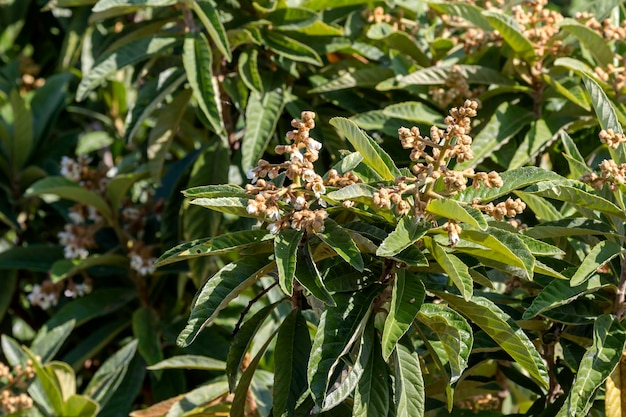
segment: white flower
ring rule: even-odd
[[[296,151],[290,154],[290,161],[293,163],[299,163],[303,162],[303,157],[302,153],[296,150]]]
[[[82,173],[81,165],[73,159],[63,155],[61,162],[61,169],[60,173],[65,177],[73,181],[79,181],[81,178],[81,171]]]
[[[298,210],[302,210],[305,206],[306,204],[306,200],[304,197],[300,196],[298,196],[295,201],[294,206],[294,208]]]
[[[137,271],[140,276],[145,276],[151,274],[154,270],[153,264],[157,260],[154,258],[145,258],[135,253],[130,253],[130,264],[131,268]]]
[[[269,225],[268,223],[267,230],[272,234],[276,234],[279,232],[280,228],[277,223],[270,223]]]
[[[252,168],[247,171],[247,177],[253,184],[256,183],[256,182],[258,178],[258,171],[256,168]]]
[[[312,189],[315,194],[315,197],[318,198],[322,195],[320,194],[324,194],[326,193],[326,189],[324,185],[320,182],[317,182],[313,184]]]
[[[249,200],[246,210],[247,210],[248,214],[258,214],[258,207],[255,200]]]
[[[320,198],[317,201],[318,204],[322,207],[326,208],[327,206],[327,205],[326,201]]]
[[[307,169],[303,171],[302,175],[302,179],[307,182],[312,182],[317,178],[317,174],[312,170],[311,169]]]
[[[281,216],[281,215],[277,207],[273,206],[271,206],[266,210],[266,214],[269,218],[270,220],[275,221],[276,221],[280,220]]]
[[[312,152],[318,152],[321,150],[322,146],[321,142],[317,141],[317,140],[310,138],[307,144],[307,149]]]
[[[71,221],[75,224],[80,224],[85,222],[85,218],[83,217],[82,213],[78,212],[79,211],[70,210],[68,215]]]
[[[26,296],[27,297],[32,306],[39,306],[41,309],[46,310],[52,306],[56,306],[58,302],[57,296],[53,293],[46,293],[42,291],[41,286],[37,284],[33,288],[32,292]]]
[[[455,231],[451,231],[449,232],[448,233],[449,241],[449,245],[452,247],[454,247],[459,243],[460,239],[460,238],[457,232]]]

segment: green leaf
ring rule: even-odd
[[[570,18],[566,18],[558,22],[557,25],[577,38],[581,44],[587,48],[596,61],[597,65],[603,68],[606,68],[608,64],[613,62],[613,57],[614,55],[604,38],[594,30]]]
[[[258,49],[252,49],[249,51],[242,51],[239,57],[238,62],[239,76],[248,89],[254,91],[263,96],[264,90],[263,81],[259,72],[258,63]]]
[[[228,392],[228,384],[224,381],[219,381],[207,384],[190,391],[172,405],[165,417],[181,417],[193,414],[193,411],[205,406]]]
[[[298,399],[308,389],[307,374],[307,366],[311,349],[311,343],[306,321],[299,310],[292,310],[280,327],[277,338],[275,350],[280,356],[274,365],[273,408],[273,416],[292,416]]]
[[[522,318],[525,320],[531,319],[544,312],[571,302],[586,294],[592,293],[602,288],[613,284],[612,280],[603,275],[595,274],[585,281],[576,286],[572,286],[569,281],[556,279],[553,280],[547,285],[543,289],[533,300],[530,306],[525,310]]]
[[[523,167],[517,169],[504,172],[500,174],[503,182],[503,186],[498,188],[489,188],[482,186],[479,189],[469,188],[455,196],[458,200],[470,203],[476,200],[480,203],[485,202],[489,202],[506,195],[517,189],[543,181],[560,180],[564,178],[551,171],[536,167]]]
[[[371,286],[364,290],[354,293],[339,293],[334,296],[337,305],[333,307],[327,307],[322,313],[317,332],[314,339],[308,366],[308,378],[310,390],[316,404],[320,406],[326,396],[332,374],[344,354],[346,354],[360,335],[368,320],[372,307],[372,302],[380,290],[380,286]]]
[[[300,284],[316,298],[329,306],[336,306],[335,302],[332,296],[326,288],[319,271],[314,261],[310,255],[311,250],[306,242],[303,253],[299,254],[299,259],[296,264],[296,278]]]
[[[122,381],[128,369],[128,365],[135,355],[137,344],[137,340],[133,340],[108,358],[98,369],[89,382],[85,390],[86,395],[100,404],[103,408],[112,397],[115,391]]]
[[[386,116],[400,119],[412,122],[417,124],[438,125],[442,125],[443,121],[442,115],[438,112],[423,104],[425,103],[410,101],[394,104],[393,104],[384,108],[383,113]]]
[[[590,103],[582,93],[581,95],[582,89],[578,86],[570,89],[561,84],[557,79],[552,77],[548,74],[544,73],[542,76],[543,80],[555,90],[559,94],[578,106],[589,112],[591,109]]]
[[[249,196],[244,189],[237,185],[225,184],[221,185],[206,185],[193,187],[183,191],[183,195],[186,197],[199,198],[234,197],[249,198]]]
[[[179,245],[167,251],[155,262],[154,266],[159,267],[187,259],[211,255],[229,253],[255,245],[276,238],[265,230],[246,230],[221,235],[211,238],[207,238],[199,239]]]
[[[74,300],[66,304],[50,318],[46,324],[47,328],[51,329],[63,324],[73,319],[76,320],[77,327],[92,319],[106,315],[120,308],[136,297],[136,293],[127,289],[126,288],[109,288],[97,289],[85,296]]]
[[[295,275],[296,267],[297,251],[303,236],[305,232],[292,229],[282,229],[276,236],[274,243],[274,250],[276,262],[278,270],[279,281],[281,288],[286,295],[291,295],[293,287],[293,280]]]
[[[196,198],[189,203],[208,208],[215,211],[246,217],[257,217],[247,213],[247,205],[250,198],[229,197],[219,197],[215,198]]]
[[[482,9],[471,4],[457,2],[451,3],[437,1],[437,2],[432,1],[428,3],[429,7],[444,14],[460,17],[480,28],[486,31],[491,31],[492,29],[489,23],[481,13]]]
[[[129,265],[129,260],[128,256],[115,254],[106,253],[104,254],[95,254],[83,259],[63,259],[59,260],[52,265],[50,269],[50,277],[54,283],[64,280],[90,268],[96,266],[110,266],[128,269]]]
[[[441,342],[441,345],[447,357],[447,361],[450,367],[450,383],[455,383],[460,377],[462,373],[467,367],[470,354],[472,350],[473,340],[473,334],[472,329],[468,323],[460,314],[446,306],[441,304],[425,303],[420,310],[417,316],[417,320],[422,323],[435,333]]]
[[[375,341],[368,363],[359,381],[354,397],[353,417],[384,417],[388,415],[390,407],[390,394],[389,371],[387,365],[381,355],[380,344]]]
[[[605,314],[600,316],[595,320],[594,327],[593,345],[588,349],[582,359],[572,387],[563,406],[558,412],[557,417],[576,416],[586,416],[592,405],[594,395],[620,362],[626,341],[626,333],[617,319]]]
[[[269,336],[267,340],[250,363],[244,372],[235,390],[229,417],[244,417],[245,413],[245,406],[247,402],[249,387],[256,369],[264,355],[267,348],[274,338],[277,333],[276,331]]]
[[[598,196],[593,188],[575,180],[564,180],[545,181],[531,186],[524,190],[524,192],[538,195],[544,197],[566,202],[576,207],[580,207],[585,209],[596,210],[608,214],[616,216],[622,219],[626,219],[626,215],[620,208],[610,201]]]
[[[264,28],[261,33],[263,44],[276,53],[294,61],[312,64],[318,66],[322,66],[321,58],[315,50],[309,46],[288,36],[284,33],[277,30],[271,30]]]
[[[222,118],[221,102],[219,98],[219,89],[215,78],[212,73],[212,54],[209,46],[208,41],[203,33],[189,33],[185,36],[183,51],[183,63],[188,81],[198,105],[215,133],[221,134],[224,128]]]
[[[331,219],[326,219],[324,225],[324,231],[316,233],[317,236],[342,258],[357,270],[362,271],[364,267],[363,259],[358,248],[347,231]]]
[[[266,273],[273,263],[268,264],[267,254],[263,254],[245,258],[227,265],[210,278],[198,293],[186,326],[181,332],[177,340],[177,344],[182,347],[189,346],[196,338],[200,330],[212,322],[219,312],[227,306],[234,298],[251,285],[260,277]]]
[[[199,355],[180,355],[168,358],[147,367],[147,369],[152,370],[177,369],[193,369],[211,371],[221,371],[226,369],[226,363],[222,361],[205,356]]]
[[[367,67],[351,71],[344,72],[327,82],[317,86],[309,91],[311,93],[320,93],[350,89],[357,87],[373,87],[383,80],[388,78],[393,75],[393,70],[388,68],[374,67]]]
[[[117,320],[112,320],[90,332],[88,336],[84,337],[81,341],[62,357],[63,361],[68,363],[76,370],[81,370],[87,360],[94,357],[107,346],[123,331],[132,324],[126,319],[119,319]]]
[[[517,150],[511,159],[508,169],[515,169],[524,165],[533,159],[540,152],[546,147],[550,145],[558,136],[558,133],[554,134],[543,118],[530,123],[530,129],[526,134],[522,142],[518,147]]]
[[[0,270],[15,269],[26,269],[38,272],[48,272],[55,261],[63,257],[63,248],[60,246],[53,246],[38,244],[33,245],[24,247],[24,246],[13,247],[0,253]]]
[[[485,159],[491,156],[496,151],[509,142],[512,137],[534,119],[534,115],[524,107],[510,104],[507,100],[504,103],[500,104],[490,119],[474,138],[472,144],[472,149],[474,153],[474,159],[455,164],[455,169],[461,170],[477,166]],[[482,190],[487,187],[481,187]]]
[[[426,238],[424,241],[431,255],[452,281],[465,299],[466,300],[470,300],[473,294],[473,281],[467,265],[457,257],[451,253],[449,253],[431,238]]]
[[[98,403],[91,399],[81,395],[74,394],[67,399],[64,405],[63,416],[66,417],[94,417],[98,414],[99,408]]]
[[[395,395],[394,399],[396,408],[396,415],[399,417],[420,417],[424,416],[425,406],[425,396],[424,381],[422,375],[420,364],[420,359],[417,353],[411,348],[399,342],[395,349],[394,365],[395,371]]]
[[[249,96],[245,114],[245,129],[241,145],[242,149],[242,169],[247,170],[255,166],[265,151],[274,133],[285,103],[285,88],[281,86],[264,92],[264,95],[252,90]]]
[[[539,239],[583,235],[583,236],[592,235],[612,235],[612,228],[604,222],[591,219],[577,218],[573,218],[543,223],[525,230],[523,234]]]
[[[548,372],[542,358],[529,338],[515,322],[492,302],[485,298],[475,296],[468,302],[461,297],[451,294],[434,291],[433,292],[478,326],[486,333],[524,369],[544,388],[548,388]]]
[[[228,353],[226,364],[226,373],[229,383],[230,391],[233,392],[236,386],[237,376],[245,355],[253,339],[267,318],[281,302],[277,302],[264,307],[254,314],[251,318],[247,320],[235,334]]]
[[[12,114],[12,134],[9,140],[9,144],[5,143],[4,149],[8,161],[11,166],[11,172],[15,175],[25,166],[31,154],[35,142],[33,122],[33,118],[31,111],[26,102],[22,97],[16,88],[10,92],[9,98]]]
[[[570,284],[572,287],[577,286],[583,283],[588,279],[602,266],[614,258],[621,254],[624,250],[621,245],[611,241],[605,240],[595,245],[582,262],[570,280]]]
[[[37,333],[30,348],[33,353],[41,358],[40,361],[43,363],[50,361],[56,354],[69,336],[74,328],[75,324],[75,320],[70,320],[62,324],[53,328],[49,329],[47,325],[42,326]]]
[[[232,59],[232,57],[225,29],[219,15],[212,2],[205,0],[195,0],[191,2],[192,8],[202,23],[214,43],[229,63]]]
[[[492,10],[483,11],[482,14],[493,28],[498,31],[506,43],[520,56],[527,62],[532,63],[537,59],[532,42],[523,35],[519,26],[513,18],[498,11]]]
[[[153,181],[157,184],[159,184],[163,175],[162,173],[166,158],[177,133],[182,119],[184,115],[192,95],[192,90],[183,90],[174,97],[171,102],[163,106],[159,113],[156,124],[150,131],[146,153],[148,158],[148,167]]]
[[[376,252],[377,256],[390,257],[399,253],[422,238],[431,227],[424,223],[419,223],[414,217],[403,216],[399,221],[394,231],[389,234],[383,241]]]
[[[139,353],[145,361],[147,365],[152,365],[163,361],[163,351],[160,344],[159,331],[159,317],[154,309],[147,307],[136,309],[132,316],[132,325],[133,333],[138,342],[137,349]],[[161,372],[157,372],[157,378],[161,378]]]
[[[402,31],[397,30],[387,23],[383,23],[372,24],[367,32],[367,36],[371,39],[382,41],[388,46],[409,57],[413,58],[417,64],[427,67],[431,64],[427,56],[422,50],[414,39],[408,34]]]
[[[113,8],[120,7],[158,7],[171,6],[176,4],[177,0],[99,0],[94,6],[92,10],[94,13],[106,11]]]
[[[111,209],[105,200],[100,196],[95,193],[84,188],[64,177],[58,176],[51,176],[40,180],[35,183],[26,191],[25,196],[53,195],[79,203],[94,207],[111,223],[112,213]]]
[[[26,354],[31,361],[36,375],[45,396],[47,400],[47,404],[52,408],[57,415],[62,415],[64,401],[61,388],[59,382],[52,371],[42,365],[37,359],[36,355],[27,348],[23,347]]]
[[[91,69],[84,77],[77,88],[76,97],[78,101],[84,100],[89,92],[99,85],[106,79],[125,66],[139,62],[161,53],[175,46],[179,41],[178,37],[156,35],[152,35],[132,41],[98,58]]]
[[[417,273],[412,273],[402,268],[397,270],[394,283],[391,304],[389,308],[389,312],[385,321],[382,337],[382,354],[385,361],[389,358],[399,341],[409,329],[419,310],[424,300],[425,294],[425,289],[422,279],[422,275]]]
[[[401,171],[397,168],[391,157],[371,138],[367,134],[357,127],[355,123],[348,119],[339,117],[335,117],[330,120],[330,124],[336,128],[341,134],[345,136],[355,149],[359,153],[363,156],[363,161],[385,180],[392,180],[402,175]]]
[[[264,18],[272,23],[272,26],[278,29],[288,31],[296,31],[309,26],[318,21],[319,17],[317,13],[309,9],[297,7],[293,7],[288,7],[278,8],[267,14]]]
[[[446,218],[462,222],[478,228],[485,231],[488,225],[482,213],[477,209],[471,206],[462,204],[455,200],[442,198],[430,200],[425,210],[433,214]]]
[[[48,374],[54,378],[61,392],[61,397],[64,402],[71,396],[76,394],[76,376],[74,371],[69,364],[58,361],[53,361],[43,365]]]

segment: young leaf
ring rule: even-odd
[[[416,42],[410,35],[402,31],[397,30],[387,23],[382,22],[371,26],[367,33],[367,37],[384,42],[389,48],[394,49],[407,56],[413,58],[417,64],[424,67],[428,67],[430,63],[429,59]]]
[[[355,149],[358,152],[363,156],[363,161],[385,180],[392,180],[402,175],[390,156],[370,137],[360,129],[351,120],[339,117],[336,117],[330,120],[330,124],[336,128],[341,134],[345,136]]]
[[[483,11],[482,14],[493,28],[498,31],[506,43],[527,62],[532,63],[537,59],[532,42],[521,33],[519,26],[513,18],[498,11],[492,10]]]
[[[359,250],[348,232],[331,219],[326,219],[324,225],[325,227],[323,232],[316,233],[317,236],[342,258],[357,270],[362,271],[364,267],[363,259]]]
[[[219,135],[223,132],[223,128],[221,102],[218,98],[218,88],[212,73],[212,54],[209,46],[208,41],[203,33],[189,33],[185,36],[182,59],[188,81],[198,105],[215,133]]]
[[[469,356],[471,352],[473,343],[473,334],[472,329],[468,323],[460,314],[446,306],[439,304],[428,303],[423,304],[417,316],[417,320],[422,323],[434,332],[441,342],[441,345],[447,357],[448,363],[450,367],[450,383],[456,382],[468,365]]]
[[[462,204],[455,200],[442,198],[440,199],[431,199],[425,210],[436,215],[466,223],[482,230],[487,230],[487,223],[482,213],[477,209],[471,206]]]
[[[468,318],[486,333],[523,368],[544,388],[548,388],[548,372],[543,360],[528,337],[518,325],[505,313],[492,302],[485,298],[475,296],[468,302],[461,297],[451,294],[432,291],[439,297],[451,305],[455,309]]]
[[[425,398],[424,381],[422,375],[419,355],[411,348],[406,346],[402,343],[397,343],[395,350],[394,364],[395,372],[395,395],[394,399],[396,407],[396,413],[397,417],[420,417],[424,415],[425,407]]]
[[[358,87],[373,87],[381,81],[390,77],[393,76],[393,70],[388,68],[374,67],[364,67],[366,68],[359,69],[349,72],[345,72],[332,79],[327,82],[317,86],[309,91],[311,93],[320,93],[343,90]]]
[[[52,372],[49,372],[47,368],[43,366],[34,353],[27,348],[23,347],[24,351],[31,361],[36,375],[48,403],[57,415],[62,415],[63,411],[63,405],[64,401],[63,397],[63,393],[59,382]]]
[[[376,416],[385,417],[388,415],[390,406],[390,394],[389,371],[387,365],[381,355],[380,344],[375,341],[368,363],[358,383],[354,398],[353,417],[365,417]]]
[[[605,240],[597,244],[593,248],[582,262],[570,280],[570,285],[573,287],[577,286],[585,282],[590,277],[602,266],[617,256],[621,254],[624,250],[621,245],[611,241]]]
[[[30,348],[35,355],[39,356],[42,363],[45,363],[51,360],[59,350],[74,328],[76,323],[73,319],[51,329],[50,330],[46,324],[40,328]]]
[[[227,265],[210,278],[199,292],[193,306],[186,326],[178,336],[177,344],[182,347],[189,346],[195,339],[201,329],[210,324],[220,311],[226,307],[230,301],[251,285],[261,276],[266,273],[273,263],[268,264],[267,254],[263,254],[245,258]]]
[[[74,394],[69,397],[66,401],[64,405],[63,416],[68,417],[95,417],[98,413],[100,407],[99,407],[98,403],[91,399],[81,395]]]
[[[293,287],[293,280],[295,275],[296,267],[297,251],[303,236],[303,231],[298,231],[294,229],[282,229],[276,236],[274,243],[274,250],[277,267],[278,269],[279,281],[281,288],[286,295],[291,295]]]
[[[378,256],[390,257],[399,253],[423,237],[431,227],[423,223],[418,223],[414,217],[403,216],[399,221],[395,230],[388,235],[383,241],[376,252]]]
[[[391,304],[389,308],[389,312],[385,321],[381,343],[383,359],[387,360],[404,334],[408,331],[420,308],[424,300],[425,294],[425,288],[423,283],[421,274],[412,273],[403,268],[397,270],[394,283]]]
[[[466,264],[453,254],[449,253],[431,238],[426,238],[425,243],[431,255],[452,281],[466,301],[469,301],[473,294],[473,281]]]
[[[437,2],[432,1],[427,4],[433,9],[445,14],[462,18],[472,23],[478,27],[486,31],[491,31],[492,29],[489,23],[481,13],[483,11],[475,5],[457,2],[451,3],[436,1]]]
[[[156,35],[150,35],[130,42],[98,58],[89,72],[84,77],[81,81],[77,89],[76,96],[77,101],[81,101],[85,99],[88,93],[110,76],[125,66],[139,62],[161,53],[175,46],[179,41],[178,37]]]
[[[611,374],[621,360],[626,342],[626,333],[617,319],[605,314],[600,316],[595,320],[594,329],[593,345],[587,351],[582,359],[572,387],[563,407],[559,411],[556,417],[577,416],[583,416],[587,414],[592,405],[593,398],[598,389]]]
[[[311,349],[311,343],[306,321],[299,310],[292,310],[280,327],[277,338],[275,350],[280,356],[279,360],[275,361],[274,370],[273,403],[273,415],[277,417],[292,416],[298,399],[308,389],[307,374],[307,366]]]
[[[217,11],[211,2],[206,0],[195,0],[191,2],[192,8],[204,26],[214,43],[229,63],[232,59],[229,43],[226,35],[226,31],[218,14]]]
[[[249,96],[245,114],[245,127],[244,134],[241,145],[242,151],[242,169],[247,170],[255,166],[265,151],[274,132],[285,103],[286,92],[283,86],[266,91],[262,94],[253,90]]]
[[[320,406],[326,396],[332,374],[340,359],[350,348],[355,341],[359,338],[371,312],[372,302],[380,290],[380,286],[372,286],[364,290],[354,293],[339,293],[334,296],[337,305],[333,307],[327,307],[322,314],[316,335],[314,339],[308,366],[308,378],[310,390],[316,404]]]

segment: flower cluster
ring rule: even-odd
[[[153,248],[152,246],[145,245],[140,240],[131,250],[128,254],[130,258],[130,265],[131,269],[135,270],[141,276],[146,276],[152,274],[154,271],[154,263],[156,262],[156,258],[152,256]]]
[[[535,53],[540,59],[548,55],[555,56],[563,55],[566,51],[565,45],[558,39],[553,38],[559,32],[560,28],[557,24],[564,17],[559,13],[546,7],[549,1],[545,0],[525,0],[521,5],[517,5],[512,8],[513,17],[521,27],[523,35],[532,42],[535,50]]]
[[[31,408],[33,405],[33,400],[24,392],[28,387],[29,382],[35,377],[35,373],[32,361],[29,358],[23,366],[19,364],[12,369],[3,363],[0,363],[0,380],[3,384],[0,395],[1,409],[4,414],[11,414]]]
[[[581,21],[586,26],[592,29],[602,36],[607,42],[614,41],[618,41],[622,42],[626,41],[626,20],[623,20],[619,26],[614,25],[611,19],[607,18],[600,22],[590,13],[585,12],[580,12],[575,14],[575,19]]]
[[[267,229],[274,234],[285,228],[291,228],[309,233],[324,231],[324,220],[328,217],[325,210],[326,202],[321,198],[326,192],[326,186],[341,187],[357,182],[358,178],[352,172],[341,175],[336,171],[330,171],[326,179],[315,172],[313,163],[318,159],[322,144],[310,136],[310,130],[315,127],[315,112],[303,111],[300,120],[293,119],[291,124],[294,130],[288,132],[286,138],[292,143],[285,145],[279,145],[274,149],[278,155],[288,155],[288,161],[274,164],[262,159],[247,174],[252,183],[246,186],[246,192],[252,196],[247,205],[247,212],[269,222]],[[292,184],[282,187],[277,187],[272,180],[282,173],[290,180]]]
[[[48,279],[39,284],[34,285],[31,292],[26,296],[32,306],[37,306],[44,310],[57,305],[62,292],[68,298],[72,298],[81,297],[91,292],[92,288],[92,280],[85,276],[82,283],[77,283],[70,277],[64,282],[60,282],[54,283]]]
[[[606,129],[608,130],[603,130],[599,133],[599,137],[602,143],[606,144],[608,146],[613,149],[615,149],[622,143],[626,142],[626,136],[622,133],[615,132],[611,129]]]
[[[451,69],[444,83],[444,87],[430,87],[430,94],[433,101],[441,107],[443,108],[447,108],[451,105],[461,105],[465,99],[475,99],[482,91],[482,89],[471,90],[469,84],[458,65],[454,65]]]
[[[626,65],[626,57],[621,57],[622,62],[621,67],[617,67],[611,63],[607,64],[606,70],[599,67],[595,67],[594,70],[595,73],[598,78],[606,83],[610,84],[615,94],[618,98],[623,95],[624,91],[626,88],[626,73],[625,69]]]
[[[493,216],[496,220],[500,221],[504,219],[504,217],[514,217],[518,214],[520,214],[526,209],[526,204],[522,200],[518,198],[514,200],[511,198],[509,198],[505,201],[497,204],[489,203],[485,205],[474,204],[475,207],[483,211],[488,215]]]

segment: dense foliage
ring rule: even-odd
[[[626,411],[621,381],[626,381],[624,310],[626,295],[626,144],[626,8],[621,0],[549,4],[545,1],[297,0],[0,0],[0,267],[3,289],[0,296],[2,415],[65,416],[377,416],[622,416]]]

